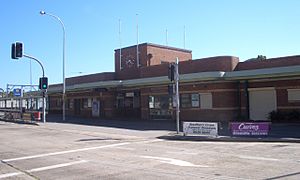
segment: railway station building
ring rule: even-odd
[[[221,56],[198,59],[193,59],[191,50],[177,48],[148,43],[146,43],[114,50],[115,71],[66,78],[66,113],[71,116],[90,117],[108,119],[175,120],[175,109],[173,105],[174,99],[169,87],[171,83],[168,78],[169,64],[175,62],[177,57],[179,61],[180,120],[185,121],[235,121],[241,119],[255,120],[262,121],[267,120],[270,112],[279,110],[283,111],[300,110],[300,56],[292,56],[267,59],[263,56],[242,62],[235,56]],[[48,104],[49,114],[62,113],[62,84],[55,84],[49,86],[48,95]]]

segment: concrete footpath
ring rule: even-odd
[[[160,120],[147,121],[137,120],[113,120],[97,119],[89,118],[67,117],[65,121],[62,120],[61,116],[47,116],[47,123],[65,123],[86,125],[93,126],[99,126],[106,127],[127,129],[131,130],[148,131],[162,131],[160,130],[166,131],[166,135],[163,136],[159,135],[156,137],[160,139],[173,140],[198,141],[218,141],[241,142],[283,142],[300,143],[300,123],[293,123],[289,124],[285,123],[275,124],[274,123],[270,125],[271,127],[268,136],[232,136],[229,128],[227,123],[223,123],[219,126],[218,137],[198,136],[184,136],[182,132],[182,125],[179,134],[176,133],[176,124],[174,121]],[[37,125],[42,122],[25,121],[17,120],[1,120],[3,121],[26,124]]]

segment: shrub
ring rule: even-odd
[[[273,122],[300,122],[300,112],[299,110],[295,110],[287,111],[278,110],[276,111],[271,111],[268,116],[268,119],[272,121]]]

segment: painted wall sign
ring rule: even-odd
[[[270,127],[270,123],[266,122],[233,122],[230,124],[232,135],[243,136],[264,136],[268,135]]]
[[[196,135],[213,136],[218,136],[218,125],[217,123],[205,122],[184,122],[183,125],[183,129],[184,135]]]

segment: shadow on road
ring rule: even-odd
[[[176,125],[174,121],[166,120],[155,120],[151,121],[139,120],[131,120],[133,119],[125,120],[112,120],[104,119],[73,117],[66,117],[66,121],[63,121],[61,116],[53,115],[49,115],[47,118],[47,122],[75,124],[94,126],[110,127],[114,128],[118,128],[136,130],[144,131],[149,130],[162,130],[175,131]]]

